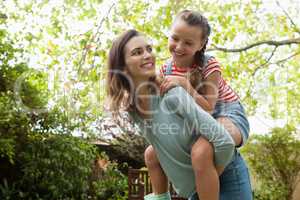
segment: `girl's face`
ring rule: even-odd
[[[201,39],[202,33],[201,29],[199,27],[195,26],[188,25],[185,21],[181,19],[177,19],[174,23],[172,27],[171,26],[170,35],[168,41],[168,47],[173,59],[173,60],[178,67],[191,67],[194,62],[194,56],[196,52],[196,51],[201,50],[204,44],[204,43]]]
[[[131,38],[125,46],[124,50],[125,56],[125,62],[126,66],[125,71],[130,75],[133,80],[133,81],[138,80],[147,80],[155,75],[155,57],[152,51],[152,47],[148,42],[144,36],[136,36],[132,38]]]

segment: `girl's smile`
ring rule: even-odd
[[[172,25],[170,36],[168,42],[169,50],[172,55],[172,58],[175,63],[178,67],[191,67],[194,61],[194,56],[196,52],[200,50],[203,46],[201,38],[202,34],[202,30],[197,27],[188,25],[184,20],[179,19]]]

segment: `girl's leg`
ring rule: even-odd
[[[149,172],[152,187],[153,191],[153,193],[157,195],[160,194],[166,193],[168,190],[168,180],[164,172],[161,167],[155,151],[153,147],[150,144],[145,151],[144,155],[145,159],[145,163],[148,169],[148,174]]]
[[[219,200],[219,177],[215,166],[214,165],[214,154],[213,147],[207,140],[202,137],[201,137],[193,144],[192,148],[191,153],[192,166],[194,170],[196,181],[196,189],[200,200]]]
[[[252,195],[252,191],[251,187],[249,174],[248,169],[245,162],[238,151],[236,151],[234,156],[234,160],[226,167],[224,172],[220,177],[220,200],[251,200],[253,199]]]

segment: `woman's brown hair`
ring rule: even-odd
[[[108,64],[107,85],[107,92],[109,101],[109,109],[110,111],[118,113],[122,108],[126,109],[131,105],[133,97],[133,91],[132,84],[128,76],[124,73],[125,65],[126,67],[125,60],[125,56],[124,49],[127,43],[134,37],[141,35],[138,31],[132,29],[127,31],[120,36],[115,40],[114,40],[108,56]]]

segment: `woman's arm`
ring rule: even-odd
[[[215,160],[216,166],[225,166],[231,161],[235,146],[234,142],[232,138],[225,128],[216,121],[213,117],[200,107],[196,103],[194,99],[181,87],[175,87],[167,92],[164,96],[162,102],[166,104],[167,107],[171,113],[175,113],[183,117],[185,127],[188,133],[184,133],[188,136],[194,134],[198,134],[206,138],[209,142],[213,144],[214,148],[215,156]]]

